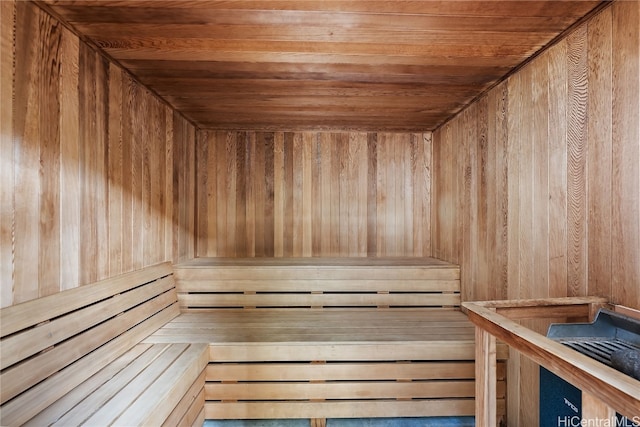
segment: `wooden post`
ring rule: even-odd
[[[497,425],[496,402],[496,383],[497,379],[496,364],[496,338],[481,328],[477,327],[475,329],[476,347],[475,364],[476,368],[475,389],[475,407],[476,425],[479,427],[493,427]]]
[[[618,425],[615,423],[616,415],[616,411],[606,404],[588,392],[582,391],[582,419],[585,425]],[[603,421],[607,419],[610,421]]]

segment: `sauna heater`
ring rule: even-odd
[[[628,366],[640,360],[640,321],[602,308],[597,314],[596,320],[592,323],[552,324],[548,331],[548,337],[598,361],[637,378],[637,366]],[[540,427],[570,427],[586,425],[612,425],[600,420],[584,420],[592,424],[580,424],[582,408],[581,390],[540,366]],[[630,419],[618,415],[615,426],[636,427],[640,425],[640,408],[638,418]]]

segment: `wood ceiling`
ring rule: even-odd
[[[44,5],[111,56],[198,126],[207,129],[279,130],[300,129],[347,129],[413,131],[432,130],[454,115],[476,97],[599,5],[601,1],[304,1],[271,0],[191,1],[148,0],[110,1],[62,1],[46,0]]]

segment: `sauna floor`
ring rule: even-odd
[[[414,343],[424,341],[474,341],[474,329],[472,324],[462,312],[448,309],[258,309],[254,310],[240,309],[230,309],[199,313],[183,313],[150,336],[146,342],[173,342],[223,344],[266,343],[326,343],[407,342]]]

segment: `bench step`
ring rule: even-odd
[[[52,425],[56,426],[91,425],[162,425],[166,423],[170,425],[191,425],[203,416],[205,367],[208,361],[208,346],[203,344],[139,344],[107,366],[33,418],[26,424],[33,426]]]

